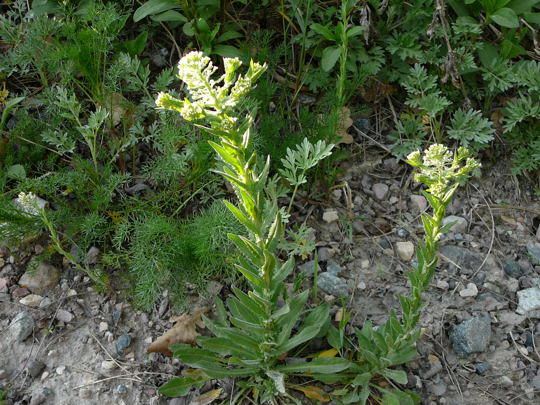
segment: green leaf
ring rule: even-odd
[[[49,14],[55,14],[61,12],[62,10],[61,6],[57,3],[50,0],[33,0],[32,5],[31,12],[34,17],[37,17]]]
[[[353,363],[348,360],[340,358],[316,358],[310,362],[279,366],[276,368],[280,371],[288,373],[300,373],[307,372],[325,374],[338,373],[351,367]]]
[[[151,16],[152,21],[163,22],[179,22],[184,23],[188,21],[188,20],[184,15],[179,12],[175,10],[168,10],[166,11],[156,15]]]
[[[351,38],[357,36],[361,34],[365,31],[365,27],[361,26],[355,26],[347,30],[347,37]]]
[[[519,28],[519,20],[516,14],[513,9],[507,8],[501,8],[491,15],[491,19],[501,26],[508,28]]]
[[[24,180],[26,177],[26,172],[24,166],[20,165],[21,164],[17,164],[11,166],[7,168],[6,173],[6,177],[17,180]]]
[[[536,24],[540,25],[540,13],[536,12],[528,12],[523,14],[523,18],[529,23],[532,24]]]
[[[336,38],[333,31],[327,26],[324,26],[320,24],[316,23],[315,23],[311,25],[312,30],[321,35],[327,40],[335,42]]]
[[[335,65],[340,56],[342,50],[337,46],[332,46],[324,49],[322,55],[321,66],[324,71],[329,72]]]
[[[188,394],[192,386],[200,382],[192,379],[186,378],[174,378],[169,381],[161,386],[158,390],[158,392],[165,396],[173,398],[176,397],[180,397],[184,396]]]
[[[9,100],[6,104],[3,109],[2,114],[0,121],[0,131],[2,131],[9,115],[11,111],[15,106],[16,105],[21,102],[26,98],[24,97],[17,97]]]
[[[230,30],[232,31],[227,31],[221,35],[217,38],[217,42],[224,42],[233,39],[235,39],[243,37],[243,34],[240,33],[236,31]]]
[[[142,31],[137,37],[132,40],[127,40],[124,42],[124,46],[128,53],[133,57],[139,55],[143,52],[147,42],[148,35],[148,31]]]
[[[237,48],[233,46],[229,45],[215,45],[212,52],[223,57],[232,58],[236,57],[240,57],[242,56],[242,52]]]
[[[137,22],[148,16],[158,14],[163,12],[169,10],[179,7],[179,5],[176,1],[172,0],[150,0],[141,6],[134,12],[133,17],[134,22]]]
[[[523,13],[531,12],[533,6],[534,6],[540,3],[540,0],[514,0],[509,3],[508,3],[507,7],[511,9],[517,14],[519,15]]]
[[[385,369],[380,372],[382,375],[400,384],[406,384],[408,380],[405,371],[401,370]]]

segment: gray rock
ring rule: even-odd
[[[485,373],[491,369],[492,367],[489,363],[485,362],[480,362],[482,363],[478,363],[474,364],[475,369],[476,373],[480,374],[481,375]]]
[[[39,307],[43,299],[43,297],[39,295],[35,294],[31,294],[24,297],[20,300],[19,301],[20,304],[31,307]]]
[[[428,207],[428,203],[426,199],[423,195],[414,195],[414,194],[410,196],[411,204],[411,208],[417,212],[421,212],[425,211]]]
[[[340,266],[336,263],[332,261],[330,262],[328,262],[326,270],[327,270],[327,272],[335,276],[338,276],[339,273],[343,271],[342,267]]]
[[[56,319],[62,322],[67,323],[71,322],[73,320],[74,316],[73,314],[68,311],[61,309],[59,309],[56,314]]]
[[[44,363],[39,360],[35,360],[31,361],[27,368],[28,374],[34,378],[38,377],[42,372],[46,366]]]
[[[116,348],[117,352],[120,356],[124,354],[124,350],[130,346],[131,344],[131,339],[130,335],[126,334],[120,336],[116,342]]]
[[[540,309],[540,288],[535,287],[522,290],[517,292],[518,303],[518,307],[516,310],[517,313],[523,315],[530,311],[532,311]]]
[[[314,272],[315,267],[316,263],[314,260],[312,260],[298,266],[298,269],[302,272],[306,273],[308,275],[312,275]],[[320,271],[320,266],[318,266],[318,271]]]
[[[19,281],[19,285],[26,288],[35,293],[42,293],[56,286],[60,278],[60,271],[54,266],[41,262],[35,271],[28,271],[23,274]]]
[[[454,263],[462,269],[465,274],[475,271],[480,267],[483,261],[483,258],[481,254],[475,253],[465,248],[457,246],[451,245],[445,245],[440,250],[441,255],[449,261],[450,261],[452,267]]]
[[[374,194],[377,199],[382,200],[387,196],[389,189],[388,185],[387,185],[383,183],[377,183],[373,185],[372,190]]]
[[[514,261],[506,261],[503,266],[503,268],[506,274],[510,277],[518,279],[519,278],[524,275],[524,271],[518,262]]]
[[[35,323],[33,319],[27,311],[23,311],[16,316],[12,321],[9,327],[8,332],[7,341],[13,343],[11,342],[17,341],[22,342],[31,335],[35,327]]]
[[[322,290],[328,294],[338,297],[347,297],[349,293],[349,289],[346,281],[328,272],[323,273],[319,274],[318,281],[318,287]]]
[[[491,336],[491,319],[487,317],[476,317],[463,322],[460,324],[453,327],[449,337],[453,344],[453,351],[460,356],[465,356],[477,352],[483,352],[488,346]]]
[[[396,235],[401,238],[405,238],[409,236],[411,234],[406,229],[402,228],[398,228],[396,232]]]
[[[414,248],[414,244],[412,242],[408,241],[402,242],[401,241],[396,243],[396,249],[397,253],[401,259],[405,261],[409,261],[413,258],[415,250]]]
[[[442,223],[445,225],[452,223],[453,223],[449,230],[453,232],[463,233],[467,231],[468,223],[466,219],[462,217],[452,215],[444,218]]]
[[[100,251],[97,247],[93,246],[88,251],[86,255],[86,263],[91,265],[96,264],[99,260]]]
[[[533,260],[534,264],[540,264],[540,243],[534,242],[529,242],[526,246],[529,254]]]
[[[113,389],[113,393],[118,395],[122,395],[126,393],[127,392],[127,388],[124,384],[120,384]]]
[[[532,380],[532,386],[533,386],[535,390],[540,390],[540,375],[536,375]]]

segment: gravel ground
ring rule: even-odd
[[[419,357],[405,367],[409,377],[408,388],[416,390],[427,404],[534,404],[540,402],[540,324],[540,239],[537,230],[540,219],[540,206],[529,185],[520,183],[503,168],[484,169],[484,176],[460,191],[447,213],[454,226],[441,242],[441,262],[430,289],[425,295],[427,305],[422,318],[423,335],[418,344]],[[35,242],[21,249],[1,249],[0,266],[0,384],[14,387],[9,404],[189,404],[200,393],[195,391],[190,398],[169,400],[156,393],[156,388],[182,368],[180,363],[161,354],[147,354],[146,346],[173,325],[168,320],[180,314],[169,305],[166,293],[154,311],[147,313],[135,310],[121,294],[104,294],[93,291],[89,280],[66,265],[40,265],[34,275],[25,274],[33,257],[43,249],[43,244]],[[295,220],[307,222],[316,232],[319,265],[318,288],[322,298],[335,301],[334,312],[343,298],[352,312],[351,324],[360,327],[367,318],[382,323],[391,308],[398,308],[397,295],[408,292],[406,272],[414,262],[413,248],[422,235],[419,213],[427,207],[405,167],[394,159],[369,152],[369,157],[346,163],[328,201],[298,201]],[[223,390],[222,399],[227,398],[234,384],[231,380],[206,385],[199,391],[203,393],[219,385]],[[191,297],[193,309],[204,305],[207,299],[195,294]],[[314,263],[308,259],[297,267],[308,274]],[[218,293],[222,286],[213,282],[207,296]],[[313,283],[309,275],[304,282],[307,288]]]

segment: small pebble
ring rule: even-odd
[[[109,326],[107,322],[100,322],[99,325],[99,330],[100,332],[104,332],[108,330]]]
[[[474,297],[478,295],[478,290],[477,286],[473,283],[468,283],[465,289],[461,290],[459,293],[461,297]]]
[[[124,384],[120,384],[113,389],[113,393],[119,395],[125,394],[127,391],[127,389],[125,385]]]
[[[131,344],[131,339],[130,335],[126,334],[124,334],[119,337],[116,342],[116,350],[119,355],[123,355],[124,354],[124,350],[130,346]]]
[[[59,375],[65,374],[64,373],[66,369],[66,366],[60,366],[56,368],[56,373]]]
[[[328,210],[323,213],[323,220],[327,223],[331,223],[335,221],[339,220],[339,216],[337,210],[331,209],[333,210]]]
[[[117,368],[117,363],[111,360],[104,360],[103,362],[102,360],[101,366],[102,370],[108,373],[112,371]]]

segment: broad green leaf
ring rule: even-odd
[[[408,380],[405,371],[401,370],[386,369],[381,371],[381,374],[386,377],[400,384],[406,384]]]
[[[316,358],[310,362],[300,363],[282,366],[278,366],[278,370],[287,373],[301,373],[308,372],[322,374],[338,373],[351,367],[352,363],[348,360],[340,358]]]
[[[148,16],[157,14],[176,8],[180,5],[174,0],[150,0],[141,6],[134,12],[133,17],[134,22],[137,22]]]
[[[169,381],[161,386],[158,390],[158,392],[165,396],[173,398],[176,397],[180,397],[184,396],[188,394],[192,386],[200,382],[189,378],[174,378]]]
[[[31,14],[36,17],[37,17],[49,14],[53,14],[61,12],[62,10],[61,6],[56,2],[49,0],[34,0],[32,3]]]
[[[322,55],[321,66],[324,71],[329,72],[335,65],[340,56],[342,50],[337,46],[332,46],[324,49]]]
[[[347,37],[351,38],[357,36],[361,34],[365,31],[365,27],[361,26],[354,26],[347,30]]]
[[[198,337],[197,342],[201,347],[205,349],[221,355],[233,355],[238,356],[242,358],[253,359],[258,359],[257,352],[245,347],[241,344],[237,342],[232,341],[226,338],[220,338]]]
[[[179,12],[175,10],[168,10],[166,11],[156,15],[151,16],[152,21],[163,22],[179,22],[184,23],[188,21],[188,20],[184,15]]]
[[[533,6],[540,4],[540,0],[514,0],[507,4],[507,8],[513,9],[515,13],[519,15],[523,13],[531,12]]]
[[[512,9],[508,8],[501,8],[495,12],[491,15],[491,19],[501,26],[508,28],[519,28],[519,20],[517,15]]]
[[[26,172],[24,166],[20,165],[21,164],[17,164],[15,165],[9,166],[6,171],[6,177],[17,180],[24,180],[26,177]]]
[[[523,18],[529,23],[532,24],[536,24],[540,25],[540,13],[536,12],[528,12],[523,14]]]
[[[139,55],[143,52],[147,42],[148,35],[148,31],[142,31],[137,37],[132,40],[127,40],[124,42],[124,46],[127,51],[129,55],[133,57]]]
[[[223,57],[229,58],[240,57],[242,56],[242,52],[237,48],[233,46],[229,45],[215,45],[212,52]]]
[[[235,39],[243,37],[243,34],[240,33],[236,31],[230,30],[232,31],[227,31],[221,35],[217,38],[217,42],[224,42],[233,39]]]
[[[335,42],[336,38],[333,31],[327,26],[324,26],[320,24],[316,23],[315,23],[311,25],[312,30],[321,35],[327,40]]]

